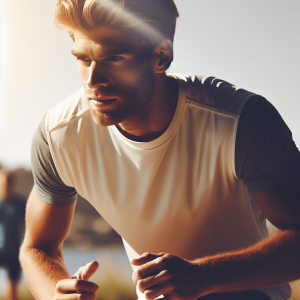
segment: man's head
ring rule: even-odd
[[[85,92],[93,119],[97,124],[106,126],[121,123],[136,113],[152,99],[155,88],[155,76],[165,72],[171,63],[173,56],[172,42],[174,37],[176,20],[178,13],[173,0],[125,0],[121,1],[111,0],[59,0],[55,6],[54,15],[55,24],[68,32],[74,41],[74,47],[71,53],[77,58],[79,72],[85,87]]]
[[[14,178],[13,180],[13,174],[9,171],[5,169],[0,169],[0,199],[4,201],[9,200],[12,190]]]

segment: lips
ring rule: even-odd
[[[118,99],[114,98],[109,98],[111,99],[107,98],[105,99],[101,98],[97,98],[93,99],[94,98],[89,98],[89,100],[92,106],[99,107],[107,106],[113,103]]]

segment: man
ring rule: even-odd
[[[19,253],[19,250],[23,236],[24,231],[25,211],[25,201],[19,196],[13,193],[13,174],[7,170],[3,169],[0,169],[0,267],[3,267],[7,270],[8,278],[6,289],[6,300],[17,300],[17,287],[20,277],[21,269],[18,257]]]
[[[172,44],[178,12],[172,0],[126,0],[122,1],[58,0],[54,13],[56,24],[68,32],[74,41],[73,55],[77,58],[79,73],[85,87],[50,110],[42,120],[33,138],[32,161],[35,185],[28,201],[26,221],[27,229],[20,257],[26,277],[36,299],[94,299],[98,287],[88,279],[98,266],[93,262],[79,270],[73,280],[63,264],[62,245],[70,227],[77,192],[86,198],[123,238],[125,248],[134,268],[133,279],[136,284],[139,298],[154,299],[162,295],[168,299],[287,299],[291,296],[288,282],[300,278],[300,239],[299,204],[300,156],[287,127],[273,106],[263,98],[213,77],[169,75],[165,73],[173,59]],[[267,239],[266,218],[283,231]]]

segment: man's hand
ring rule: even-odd
[[[144,253],[140,258],[132,260],[131,264],[139,267],[133,273],[132,279],[140,291],[145,295],[146,299],[151,300],[156,298],[161,295],[164,295],[164,298],[169,300],[194,300],[207,293],[204,293],[205,281],[203,274],[202,276],[203,271],[199,265],[194,264],[191,262],[170,254],[160,253],[158,254]]]
[[[88,281],[91,276],[95,273],[99,266],[98,262],[94,261],[85,265],[87,266],[80,267],[78,271],[74,275],[79,279],[65,279],[58,282],[56,286],[55,296],[54,296],[53,300],[80,300],[78,299],[85,300],[94,300],[96,297],[95,293],[99,290],[99,286],[92,282]]]

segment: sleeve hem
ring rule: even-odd
[[[57,198],[59,197],[48,197],[40,191],[37,185],[35,185],[35,189],[36,193],[40,200],[48,204],[55,206],[66,206],[70,205],[75,202],[76,202],[77,198],[77,194],[71,197]]]
[[[290,180],[299,174],[300,174],[300,153],[299,151],[297,156],[295,160],[275,174],[272,175],[261,180],[253,182],[249,181],[244,183],[248,189],[251,194],[255,193],[272,188],[276,186],[282,182]]]

